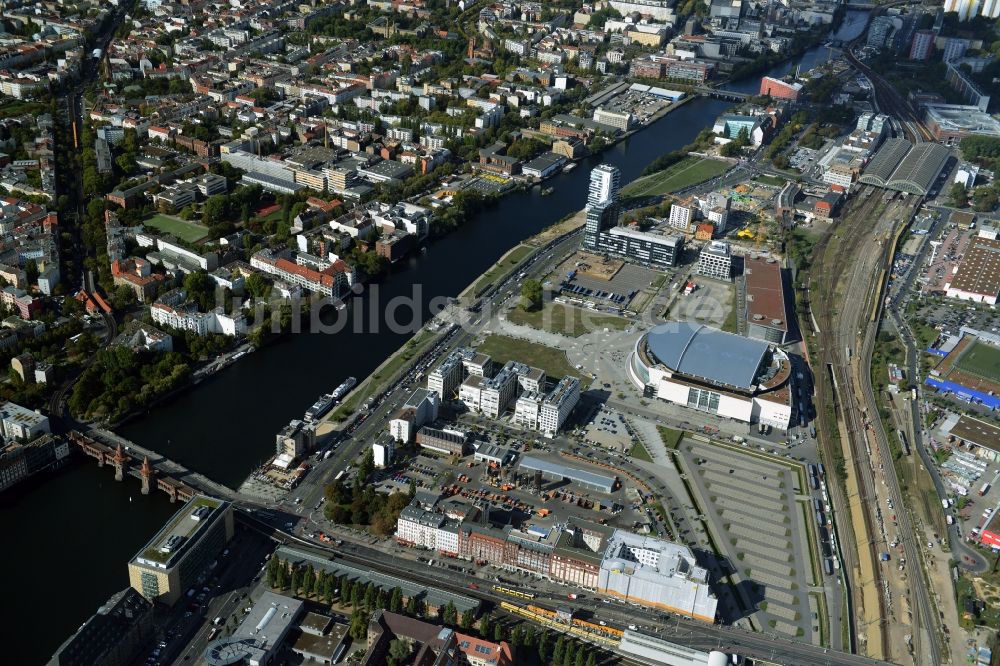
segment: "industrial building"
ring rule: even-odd
[[[616,530],[605,546],[604,558],[601,564],[598,591],[624,600],[673,612],[711,623],[715,622],[718,600],[709,588],[707,570],[698,566],[690,548],[674,543],[621,530]]]
[[[532,456],[522,456],[519,467],[522,473],[529,473],[540,472],[544,479],[559,481],[567,480],[589,490],[610,494],[618,487],[619,483],[618,477],[589,471],[569,466]]]
[[[203,658],[209,666],[229,666],[242,663],[266,666],[276,662],[276,658],[287,637],[303,610],[304,602],[293,598],[265,590],[233,634],[208,643]]]
[[[744,279],[746,295],[745,318],[749,337],[776,344],[785,344],[789,332],[782,274],[781,264],[773,258],[747,257],[744,262]]]
[[[234,535],[233,509],[229,502],[199,494],[186,503],[137,554],[128,564],[129,584],[148,600],[169,605],[176,603],[224,548]]]
[[[936,143],[923,143],[915,145],[903,139],[893,139],[886,140],[870,161],[861,177],[860,182],[879,187],[918,195],[926,196],[950,157],[950,151],[945,147]]]
[[[627,370],[630,379],[649,397],[655,397],[696,410],[748,423],[760,422],[786,431],[791,421],[791,362],[783,351],[765,342],[749,339],[691,322],[669,322],[658,326],[640,336],[629,359]]]

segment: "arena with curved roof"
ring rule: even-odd
[[[927,194],[949,159],[950,153],[946,147],[936,143],[923,143],[915,145],[905,139],[887,139],[869,163],[860,179],[861,183],[922,196]]]
[[[692,322],[670,322],[653,328],[638,339],[628,362],[628,376],[645,394],[694,409],[749,423],[758,422],[786,430],[791,420],[791,365],[788,357],[782,350],[765,342],[740,336]]]

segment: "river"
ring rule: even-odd
[[[555,192],[543,198],[537,189],[510,194],[452,234],[430,244],[426,252],[401,261],[381,284],[375,285],[346,312],[347,324],[337,333],[299,333],[248,356],[189,391],[120,428],[119,433],[232,487],[238,485],[252,468],[272,454],[275,432],[292,418],[299,417],[320,394],[330,391],[346,377],[365,378],[412,334],[389,331],[382,307],[399,296],[418,304],[421,320],[426,318],[431,298],[455,296],[515,245],[585,204],[590,167],[605,161],[621,168],[623,185],[633,179],[656,157],[686,145],[730,104],[705,98],[691,101],[630,138],[547,183]],[[82,459],[56,473],[44,475],[0,496],[0,515],[8,537],[0,555],[0,570],[8,571],[10,611],[0,627],[0,639],[7,649],[6,663],[43,664],[59,645],[114,592],[128,586],[126,562],[175,510],[162,493],[141,496],[135,478],[116,484],[109,468],[98,469],[91,459]],[[853,37],[864,24],[864,12],[849,12],[835,37]],[[810,68],[828,56],[821,46],[806,52],[797,60]],[[734,89],[756,91],[760,78],[734,83]],[[765,74],[781,77],[796,63],[783,63]],[[408,321],[405,307],[397,312],[396,321]],[[31,575],[19,580],[18,571]],[[355,332],[357,321],[366,322]]]

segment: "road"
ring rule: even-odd
[[[904,315],[900,310],[900,300],[910,294],[917,274],[922,270],[931,247],[930,243],[924,243],[920,251],[911,263],[903,280],[898,280],[891,294],[887,310],[907,350],[907,375],[918,391],[918,399],[909,401],[913,445],[921,459],[924,467],[930,475],[939,498],[946,498],[950,494],[927,447],[924,438],[925,431],[920,411],[921,377],[919,364],[922,353]],[[989,562],[978,551],[967,544],[960,531],[960,523],[957,521],[947,528],[950,549],[961,557],[956,559],[959,566],[973,573],[982,573],[988,568]],[[928,234],[928,238],[932,238],[936,232],[940,221],[936,219]]]

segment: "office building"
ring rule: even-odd
[[[682,237],[666,232],[665,225],[642,232],[638,228],[623,226],[615,226],[597,235],[595,245],[588,248],[594,252],[622,257],[636,264],[661,269],[675,266],[682,250],[684,241]]]
[[[702,276],[727,281],[731,279],[732,269],[732,260],[729,243],[722,241],[712,241],[700,251],[696,273]]]
[[[133,558],[128,565],[130,585],[149,601],[172,606],[191,588],[232,538],[234,533],[233,510],[229,502],[199,494],[195,496],[170,519],[165,525]]]
[[[544,398],[541,403],[538,416],[538,428],[546,437],[553,437],[562,427],[571,412],[579,401],[580,395],[580,382],[576,377],[566,376],[561,379],[551,393]]]
[[[708,571],[698,566],[690,548],[668,541],[639,535],[621,530],[616,530],[606,545],[599,578],[598,592],[631,602],[676,613],[711,623],[715,623],[718,600],[708,586]]]
[[[456,351],[451,353],[436,367],[429,372],[427,380],[427,388],[437,394],[441,401],[453,399],[455,391],[462,381],[464,369],[462,355]]]
[[[130,666],[149,645],[154,636],[153,605],[131,587],[115,594],[69,638],[58,649],[48,662],[46,666]]]
[[[410,394],[401,408],[394,412],[390,419],[389,426],[389,433],[394,440],[399,442],[408,443],[412,441],[418,429],[423,425],[437,419],[440,399],[437,393],[430,389],[418,388]]]
[[[317,423],[294,419],[280,429],[276,436],[275,458],[275,465],[279,467],[286,467],[312,449],[315,445]]]
[[[615,111],[599,107],[594,111],[593,116],[594,121],[612,126],[620,131],[625,132],[630,128],[633,123],[633,118],[630,112],[622,111]]]
[[[747,423],[762,423],[787,431],[791,418],[791,362],[783,351],[765,342],[747,338],[690,322],[672,322],[657,326],[639,337],[628,361],[627,372],[629,377],[644,394],[692,409]]]
[[[597,244],[597,235],[617,224],[620,187],[620,171],[616,166],[602,164],[591,170],[586,209],[586,215],[584,247],[595,248]]]

